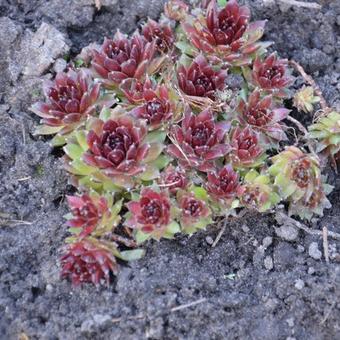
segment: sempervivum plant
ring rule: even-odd
[[[326,116],[322,117],[314,124],[309,127],[311,137],[316,138],[319,142],[317,146],[317,151],[321,152],[327,156],[330,156],[334,167],[336,168],[336,160],[340,160],[340,113],[333,111]]]
[[[179,86],[183,93],[189,96],[202,97],[207,97],[213,100],[216,99],[216,91],[225,89],[225,84],[227,73],[225,70],[221,70],[215,71],[212,67],[207,61],[204,56],[200,55],[196,57],[188,68],[182,65],[178,67],[177,75]]]
[[[208,173],[207,178],[206,188],[208,193],[213,200],[223,207],[231,207],[233,201],[237,195],[238,189],[240,184],[239,181],[239,177],[238,173],[234,171],[231,165],[227,165],[222,168],[218,170],[214,169],[214,170]]]
[[[246,102],[241,98],[238,108],[238,112],[241,114],[239,118],[242,123],[249,124],[253,129],[262,132],[260,136],[266,138],[263,138],[265,142],[276,142],[286,140],[288,139],[284,131],[284,126],[281,121],[287,117],[290,111],[285,108],[274,108],[274,105],[272,95],[268,95],[261,98],[261,92],[257,89],[249,95],[248,102]]]
[[[292,82],[292,78],[289,76],[287,68],[287,60],[282,59],[278,59],[277,54],[273,53],[269,56],[261,61],[260,56],[256,58],[253,65],[252,78],[255,85],[258,86],[264,90],[274,93],[277,96],[286,96],[285,89]]]
[[[321,216],[324,207],[330,207],[326,202],[324,189],[325,187],[322,179],[319,161],[315,156],[308,154],[293,146],[289,146],[283,151],[272,158],[273,165],[268,170],[271,175],[275,177],[275,185],[278,187],[280,196],[284,199],[288,199],[290,203],[290,210],[291,214],[297,214],[304,218],[311,218],[313,211]],[[331,192],[328,186],[326,189],[327,193]]]
[[[62,268],[61,273],[62,278],[69,278],[72,282],[73,285],[77,286],[83,283],[93,283],[95,286],[103,283],[110,284],[110,273],[117,275],[118,269],[116,259],[112,252],[109,248],[99,242],[92,239],[85,239],[67,246],[61,259]]]
[[[140,258],[144,252],[136,246],[150,239],[174,238],[179,233],[191,235],[222,218],[236,217],[246,211],[273,212],[276,207],[288,207],[288,214],[308,219],[315,215],[321,216],[330,205],[326,195],[331,191],[321,173],[324,162],[319,161],[317,154],[330,155],[334,162],[340,153],[340,113],[325,109],[324,100],[308,77],[301,73],[311,86],[298,91],[294,98],[294,104],[300,110],[313,113],[313,104],[319,100],[325,113],[309,129],[309,135],[298,121],[290,116],[284,98],[293,98],[288,87],[292,82],[287,60],[280,59],[276,53],[268,54],[266,48],[271,44],[260,41],[264,28],[265,21],[250,22],[250,9],[234,0],[203,0],[193,10],[182,0],[170,0],[165,6],[165,15],[158,22],[150,19],[130,37],[119,32],[111,39],[106,39],[100,48],[92,48],[76,58],[89,67],[77,71],[71,61],[67,73],[58,74],[55,80],[46,82],[44,88],[46,102],[34,104],[33,109],[42,119],[43,126],[38,130],[41,134],[55,134],[53,145],[63,145],[65,169],[71,174],[69,183],[79,191],[68,198],[70,213],[65,216],[70,234],[66,240],[68,244],[61,261],[63,278],[68,278],[75,284],[90,282],[96,284],[109,282],[112,275],[117,273],[119,260],[127,261]],[[283,124],[285,119],[299,127],[299,133],[289,134],[294,129]],[[302,69],[296,63],[290,62],[296,70]],[[311,154],[301,151],[307,146]],[[318,94],[319,98],[314,96],[313,88]]]
[[[167,151],[172,157],[176,158],[181,165],[186,168],[194,167],[202,171],[207,171],[214,168],[214,161],[226,155],[229,151],[230,147],[225,140],[229,125],[224,122],[219,123],[214,121],[214,117],[211,111],[207,109],[195,116],[190,110],[186,113],[184,118],[181,123],[181,126],[177,125],[173,127],[171,141],[172,139],[172,144],[168,146]]]
[[[70,230],[78,236],[76,237],[85,237],[89,235],[100,236],[113,230],[117,226],[120,221],[119,213],[120,213],[122,202],[119,201],[113,205],[113,196],[111,195],[101,196],[94,192],[82,194],[81,196],[67,196],[67,198],[71,213],[66,215],[67,221],[67,225],[74,229]]]
[[[80,184],[94,188],[98,188],[98,183],[103,185],[104,189],[116,190],[120,187],[125,188],[131,188],[137,180],[149,180],[158,176],[158,169],[156,164],[153,164],[161,153],[163,147],[158,141],[148,142],[147,137],[147,128],[143,121],[138,123],[128,116],[113,119],[109,119],[105,122],[99,119],[92,122],[86,137],[81,133],[77,133],[77,140],[65,147],[65,151],[69,159],[67,159],[67,169],[72,173],[81,177]]]
[[[259,134],[248,126],[243,129],[239,127],[235,128],[231,135],[231,152],[227,157],[235,168],[242,168],[257,167],[261,165],[266,157],[263,147],[260,145]]]
[[[176,167],[172,166],[174,165],[169,165],[162,173],[159,182],[159,186],[166,189],[171,193],[175,193],[180,189],[184,189],[188,186],[189,180],[187,174],[184,169],[178,166]]]
[[[175,40],[174,35],[170,26],[169,25],[161,24],[151,19],[149,19],[147,23],[142,27],[142,33],[146,40],[150,42],[155,42],[157,49],[161,52],[166,52],[172,48]]]
[[[244,178],[244,182],[238,189],[238,193],[240,200],[240,204],[250,209],[254,209],[260,212],[264,212],[268,210],[273,208],[276,204],[280,202],[280,197],[275,190],[273,185],[268,175],[263,174],[259,174],[256,170],[253,169],[248,172]]]
[[[273,165],[269,169],[270,174],[275,177],[275,185],[277,185],[281,196],[285,199],[291,197],[293,201],[297,201],[305,195],[311,196],[316,187],[318,187],[321,180],[321,173],[318,159],[311,155],[305,153],[296,147],[290,146],[283,151],[273,157],[272,158]]]
[[[118,31],[114,38],[115,39],[105,39],[105,40],[99,51],[93,49],[93,54],[92,65],[94,69],[103,80],[103,83],[107,86],[111,87],[122,82],[124,80],[128,78],[134,78],[139,79],[144,76],[155,52],[155,42],[149,42],[143,37],[138,34],[136,34],[129,39]]]
[[[265,21],[261,21],[250,23],[250,11],[248,7],[239,5],[236,0],[230,0],[223,9],[218,7],[216,0],[211,0],[205,13],[200,14],[196,17],[187,17],[187,20],[183,23],[183,27],[186,32],[191,43],[200,51],[204,52],[213,63],[229,63],[235,65],[244,65],[251,62],[251,55],[259,49],[262,45],[257,41],[263,36]]]
[[[167,238],[173,238],[175,233],[180,231],[178,224],[173,220],[175,212],[170,201],[167,191],[156,191],[150,188],[144,188],[142,191],[138,200],[129,202],[127,205],[129,212],[126,216],[126,225],[136,231],[136,236],[137,242],[141,242],[149,238],[153,238],[158,240],[162,237]]]
[[[181,106],[175,101],[176,97],[173,92],[164,85],[158,85],[155,89],[148,87],[144,87],[142,91],[142,97],[139,101],[135,101],[137,106],[133,108],[130,112],[131,115],[137,118],[146,120],[148,126],[150,130],[156,129],[165,124],[170,124],[172,120],[177,119],[180,114],[180,110]]]
[[[42,118],[41,122],[43,125],[38,128],[36,134],[53,134],[58,133],[58,138],[54,138],[55,144],[65,144],[66,140],[62,137],[68,134],[78,127],[82,123],[91,115],[95,113],[100,90],[100,85],[94,83],[92,78],[89,72],[84,70],[76,71],[70,70],[66,73],[62,72],[57,74],[54,81],[45,81],[43,85],[44,94],[46,98],[46,102],[39,102],[34,104],[31,108],[32,111]]]
[[[187,234],[194,234],[197,230],[206,228],[208,224],[212,223],[211,212],[209,205],[207,192],[203,188],[197,187],[191,187],[189,192],[184,191],[180,190],[177,193],[177,199],[179,210],[179,218],[181,227],[181,231]]]

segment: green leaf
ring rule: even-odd
[[[163,143],[166,137],[167,133],[164,131],[158,130],[154,130],[156,131],[149,132],[146,137],[145,140],[145,142],[150,143]]]
[[[167,226],[166,230],[168,233],[175,234],[179,232],[180,232],[180,228],[179,224],[175,221],[173,221]]]
[[[227,3],[227,0],[217,0],[218,5],[221,7],[225,7]]]
[[[58,134],[54,136],[51,141],[51,144],[53,147],[57,147],[62,146],[66,144],[66,138],[63,136]]]
[[[138,245],[139,244],[140,244],[144,242],[150,238],[151,236],[151,234],[146,234],[139,230],[138,229],[135,235],[135,239]]]
[[[79,146],[75,144],[67,144],[63,149],[66,154],[73,160],[75,160],[80,159],[80,158],[84,152],[84,150]]]
[[[163,154],[161,154],[156,160],[151,163],[160,170],[164,168],[171,162],[171,158]]]
[[[208,195],[206,190],[204,188],[200,187],[194,187],[190,189],[193,191],[193,192],[196,198],[199,199],[206,201],[208,199]]]
[[[99,115],[99,118],[105,122],[110,119],[111,115],[111,110],[109,108],[105,107],[101,110],[101,111]]]
[[[79,175],[89,175],[94,173],[94,172],[98,170],[94,167],[87,165],[82,161],[78,159],[75,160],[71,162],[71,165]]]
[[[81,148],[85,151],[87,151],[89,147],[88,148],[87,140],[86,136],[85,131],[81,130],[75,132],[75,136],[77,140],[77,141]]]
[[[121,210],[123,202],[123,199],[122,199],[118,201],[113,205],[113,208],[112,206],[111,211],[112,215],[118,215]]]
[[[138,176],[141,180],[146,181],[150,181],[154,179],[159,178],[159,169],[154,166],[150,165],[148,165],[143,173],[142,173]]]
[[[81,228],[69,228],[68,231],[73,234],[76,234],[77,235],[81,233]]]
[[[145,255],[145,250],[143,249],[136,249],[132,250],[129,250],[120,252],[120,258],[126,261],[132,261],[137,260],[141,258]]]
[[[34,135],[46,135],[55,134],[62,130],[63,128],[63,126],[51,126],[44,125],[40,126],[35,130]]]

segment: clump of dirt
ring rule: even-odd
[[[216,247],[211,247],[211,240],[219,233],[219,226],[215,226],[190,238],[182,236],[173,241],[148,242],[144,259],[123,267],[113,286],[97,288],[85,286],[81,289],[73,289],[67,281],[60,281],[58,263],[59,250],[66,235],[62,217],[66,211],[64,197],[69,189],[59,156],[60,152],[51,149],[47,140],[33,135],[38,120],[27,108],[41,96],[41,78],[52,78],[53,73],[66,67],[65,60],[91,42],[100,42],[104,36],[112,36],[117,28],[129,34],[149,15],[155,19],[160,14],[164,0],[141,1],[102,0],[103,7],[98,12],[92,0],[50,0],[16,1],[0,0],[0,179],[0,333],[2,339],[17,339],[22,332],[32,339],[119,339],[171,339],[223,339],[333,339],[340,338],[340,254],[340,242],[329,239],[330,263],[325,263],[322,252],[322,239],[302,232],[279,232],[275,229],[278,225],[273,217],[250,213],[241,219],[230,223]],[[279,1],[247,0],[256,18],[268,19],[265,39],[275,42],[274,48],[284,57],[296,59],[310,73],[320,86],[330,105],[339,109],[340,103],[340,4],[337,0],[321,1],[322,10],[314,10],[288,6]],[[330,197],[333,207],[326,211],[325,217],[313,220],[311,226],[317,230],[325,226],[330,230],[340,232],[339,220],[340,210],[340,181],[337,175],[329,170],[329,180],[336,187]],[[174,307],[194,302],[198,302],[181,310]]]

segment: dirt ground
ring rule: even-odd
[[[340,339],[340,242],[329,239],[330,263],[326,263],[323,255],[322,238],[297,231],[284,224],[284,234],[271,214],[264,216],[249,214],[238,221],[230,223],[216,247],[209,245],[219,232],[217,225],[190,238],[182,236],[172,241],[150,242],[146,245],[146,257],[123,268],[112,287],[73,289],[68,281],[60,281],[58,262],[59,250],[67,233],[62,218],[66,211],[64,196],[73,189],[67,185],[67,178],[60,161],[61,152],[50,148],[48,140],[32,135],[38,120],[27,108],[41,96],[41,79],[52,77],[53,73],[64,68],[66,59],[79,53],[81,48],[95,41],[101,42],[104,36],[112,36],[117,28],[129,34],[149,16],[157,18],[164,3],[160,0],[100,0],[104,6],[97,11],[92,0],[0,0],[0,303],[0,339],[200,339]],[[248,0],[255,18],[269,19],[265,39],[275,42],[274,48],[284,57],[292,58],[301,63],[319,84],[329,104],[340,110],[340,2],[336,0],[320,0],[321,10],[290,7],[280,1]],[[340,232],[340,178],[329,170],[329,182],[336,187],[330,197],[333,207],[320,219],[313,219],[310,226],[320,230],[325,226],[331,231]],[[311,122],[311,116],[300,117],[305,122]]]

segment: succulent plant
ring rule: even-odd
[[[172,90],[168,89],[165,85],[158,85],[155,89],[149,88],[144,88],[142,93],[143,97],[139,102],[138,106],[134,107],[130,112],[131,115],[137,118],[146,120],[148,126],[150,130],[156,129],[166,124],[170,124],[172,120],[178,118],[180,114],[181,105],[176,101],[176,97]]]
[[[275,185],[279,188],[279,192],[282,198],[285,199],[289,198],[294,202],[296,202],[304,196],[308,199],[320,184],[321,176],[319,161],[313,156],[305,153],[296,147],[290,146],[285,148],[285,150],[272,157],[272,165],[268,170],[271,175],[275,177]]]
[[[166,52],[170,50],[173,46],[175,39],[172,29],[169,25],[161,24],[149,18],[147,22],[142,29],[142,33],[145,39],[150,42],[155,42],[156,48],[161,52]]]
[[[310,220],[314,214],[319,216],[323,216],[324,209],[328,209],[332,206],[328,199],[327,200],[326,194],[328,194],[332,191],[333,187],[324,183],[316,187],[310,196],[305,196],[296,202],[292,202],[289,206],[289,215],[295,215],[301,217],[299,218]]]
[[[290,110],[283,108],[274,108],[274,105],[272,95],[268,95],[261,98],[261,92],[257,89],[249,95],[248,102],[246,102],[241,98],[237,111],[241,114],[240,119],[241,123],[250,125],[255,130],[261,133],[260,136],[263,136],[264,142],[279,141],[287,140],[287,137],[284,131],[284,125],[280,122],[288,116]]]
[[[290,145],[283,119],[294,121],[285,107],[284,98],[290,95],[288,87],[293,81],[286,60],[279,59],[275,52],[268,55],[266,49],[270,44],[259,40],[263,34],[265,21],[250,22],[249,7],[239,5],[236,0],[202,0],[193,10],[181,0],[170,0],[165,6],[165,14],[159,22],[150,19],[130,37],[118,32],[113,39],[106,39],[100,48],[87,47],[68,68],[70,72],[57,74],[55,80],[44,82],[46,101],[35,104],[31,109],[42,118],[43,125],[37,131],[42,134],[57,134],[52,141],[53,145],[64,145],[65,168],[71,175],[69,183],[78,189],[78,193],[67,197],[71,212],[65,216],[70,234],[66,239],[67,246],[61,259],[62,277],[70,279],[76,286],[89,281],[96,285],[110,282],[110,278],[118,271],[117,260],[127,261],[140,258],[144,251],[135,247],[149,239],[173,238],[180,232],[190,235],[208,226],[218,217],[238,216],[239,208],[264,212],[271,211],[282,201],[281,207],[288,205],[288,213],[308,220],[315,214],[321,216],[330,203],[326,196],[332,190],[321,173],[321,163],[317,155],[329,155],[333,161],[340,158],[340,113],[330,112],[322,99],[323,114],[309,129],[309,134],[295,141],[297,146],[288,146],[281,152],[281,145]],[[314,95],[313,87],[304,87],[295,95],[294,104],[300,111],[311,112],[315,103],[321,99]],[[312,84],[299,65],[292,61],[292,65]],[[311,154],[301,151],[307,145]],[[295,121],[301,131],[306,132],[299,122]]]
[[[211,0],[206,11],[206,15],[200,15],[194,18],[187,17],[187,20],[183,23],[183,27],[191,43],[200,51],[204,52],[213,63],[226,63],[236,65],[242,65],[249,64],[252,58],[251,55],[258,50],[262,45],[256,42],[263,36],[265,21],[261,21],[250,23],[250,11],[248,7],[244,6],[239,6],[236,0],[230,0],[223,9],[218,8],[216,0]]]
[[[70,70],[66,73],[62,72],[57,74],[54,81],[45,81],[43,85],[44,94],[46,98],[46,102],[39,102],[34,104],[31,108],[33,112],[42,118],[41,123],[43,124],[36,131],[37,134],[53,134],[58,133],[59,136],[65,135],[73,131],[91,115],[95,114],[97,102],[100,92],[100,85],[94,83],[89,73],[83,69],[79,71]],[[61,144],[65,143],[66,139],[62,139]]]
[[[331,157],[334,166],[336,169],[336,160],[340,158],[340,113],[333,111],[326,116],[323,116],[318,119],[317,122],[309,127],[310,137],[317,139],[319,142],[317,145],[317,152],[321,152],[327,156]]]
[[[228,124],[224,122],[218,123],[214,122],[214,117],[212,113],[208,108],[195,116],[191,111],[187,111],[180,127],[177,125],[172,128],[172,144],[167,147],[167,152],[173,157],[177,159],[180,164],[185,168],[196,168],[202,171],[208,171],[214,168],[214,162],[215,160],[224,156],[229,152],[230,146],[226,143],[225,138],[227,132],[229,128]]]
[[[158,240],[162,237],[169,238],[173,238],[174,234],[180,231],[177,223],[172,220],[174,214],[168,194],[166,191],[162,191],[158,192],[149,188],[144,188],[141,193],[140,197],[138,201],[131,201],[127,203],[127,207],[129,210],[125,224],[129,227],[136,230],[136,240],[140,243],[151,237]]]
[[[315,104],[319,102],[320,101],[320,97],[316,96],[314,96],[314,91],[313,87],[309,86],[308,87],[304,86],[294,95],[294,106],[300,111],[302,111],[306,113],[314,111],[313,110],[313,104]]]
[[[278,59],[277,54],[273,53],[262,61],[261,62],[260,56],[256,58],[253,65],[252,78],[254,84],[262,89],[266,90],[275,94],[275,95],[284,97],[286,95],[284,90],[287,86],[291,84],[292,78],[288,75],[287,64],[287,60],[282,59]]]
[[[120,188],[132,188],[138,180],[150,180],[158,177],[159,172],[157,167],[154,163],[162,151],[163,147],[160,142],[156,142],[157,138],[161,140],[165,137],[162,133],[153,135],[153,141],[148,143],[147,128],[143,122],[136,123],[131,117],[125,116],[114,119],[109,119],[105,122],[99,119],[94,120],[90,125],[87,137],[80,131],[76,136],[73,143],[68,144],[64,149],[68,157],[66,164],[68,171],[83,178],[78,184],[97,189],[102,187],[106,190],[117,190]]]
[[[259,133],[253,130],[248,126],[244,129],[237,127],[232,131],[230,144],[231,146],[231,151],[227,158],[232,164],[234,168],[248,168],[250,167],[255,168],[262,164],[266,156],[262,147],[259,142]]]
[[[187,234],[192,234],[196,232],[201,229],[205,229],[208,224],[212,223],[211,212],[209,205],[207,192],[203,188],[197,187],[191,187],[190,192],[186,192],[180,189],[177,193],[177,198],[178,206],[180,211],[179,215],[179,219],[181,227],[181,231]]]
[[[113,231],[120,221],[119,213],[122,205],[121,200],[114,204],[113,203],[113,195],[100,196],[95,192],[88,193],[85,193],[79,196],[67,196],[67,198],[71,213],[65,216],[67,219],[67,225],[71,228],[71,232],[75,233],[77,238],[81,237],[82,238],[89,235],[96,236],[100,236]]]
[[[162,171],[161,176],[159,182],[159,186],[163,188],[168,190],[171,193],[175,193],[180,189],[184,189],[188,186],[189,180],[186,174],[185,170],[178,166],[176,167],[172,166],[174,165],[169,165]]]
[[[244,182],[238,189],[238,195],[240,199],[240,204],[250,209],[254,209],[260,212],[264,212],[271,209],[280,202],[280,196],[276,193],[273,185],[271,182],[270,177],[264,174],[259,174],[256,170],[252,169],[244,176]]]
[[[143,37],[138,34],[136,34],[129,39],[118,31],[113,40],[109,39],[105,39],[100,51],[93,50],[93,54],[92,65],[94,69],[103,80],[104,84],[109,87],[119,84],[125,79],[132,78],[141,79],[146,73],[148,67],[155,53],[155,42],[149,42]]]
[[[213,100],[216,99],[216,91],[225,89],[225,83],[227,76],[227,71],[223,70],[215,71],[212,67],[207,61],[203,55],[198,55],[193,61],[189,67],[187,68],[182,65],[178,66],[177,76],[180,89],[187,95],[192,96],[207,97]]]
[[[215,169],[208,173],[207,178],[206,188],[209,195],[216,201],[223,205],[227,204],[230,205],[233,200],[237,195],[237,191],[239,186],[239,177],[238,173],[234,171],[231,165],[227,165],[220,169]]]
[[[85,239],[67,246],[63,256],[61,258],[61,264],[62,268],[61,273],[61,278],[69,278],[72,282],[73,285],[77,286],[83,283],[92,283],[96,285],[104,283],[109,284],[110,282],[110,273],[116,275],[118,272],[118,266],[115,257],[108,247],[96,241],[88,239]]]

